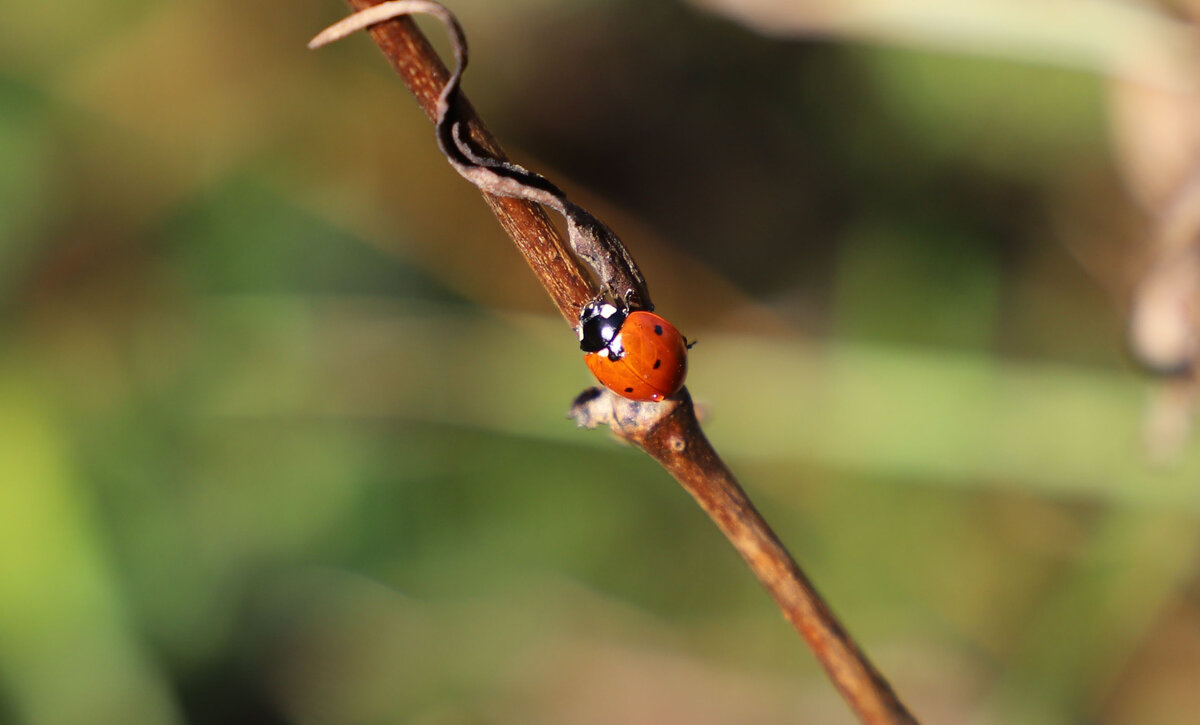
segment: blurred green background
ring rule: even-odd
[[[439,158],[429,125],[365,36],[313,54],[304,42],[347,9],[333,0],[61,2],[0,6],[0,722],[39,725],[106,723],[853,723],[850,713],[756,582],[688,497],[646,457],[563,418],[572,397],[591,382],[569,331],[470,187]],[[918,716],[928,723],[1191,723],[1200,709],[1200,595],[1195,554],[1200,464],[1193,445],[1168,466],[1152,465],[1142,447],[1143,408],[1154,387],[1125,358],[1120,283],[1097,274],[1142,228],[1110,161],[1103,81],[1085,73],[1028,63],[853,42],[768,38],[678,1],[454,2],[473,47],[465,90],[514,157],[551,177],[617,229],[642,262],[662,312],[695,340],[690,388],[707,413],[707,431],[786,543]]]

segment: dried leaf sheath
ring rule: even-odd
[[[461,94],[461,81],[468,62],[468,46],[462,28],[452,13],[440,4],[423,0],[394,0],[361,11],[326,29],[310,42],[309,47],[316,48],[368,27],[396,17],[416,13],[429,13],[442,21],[449,33],[457,65],[437,97],[434,114],[439,148],[458,173],[484,192],[496,196],[532,201],[549,207],[563,215],[567,222],[569,245],[576,256],[589,266],[605,297],[627,309],[652,311],[653,307],[644,277],[625,246],[610,229],[588,211],[569,201],[561,190],[542,176],[502,158],[494,158],[474,146],[469,130],[470,113]]]

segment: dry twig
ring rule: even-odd
[[[652,456],[689,492],[723,532],[808,644],[854,712],[868,725],[916,723],[879,672],[865,657],[750,501],[727,466],[721,460],[701,430],[686,389],[662,403],[634,402],[595,387],[577,397],[570,414],[582,427],[608,426],[619,436]],[[585,273],[541,208],[533,202],[485,194],[486,200],[570,325],[577,325],[580,311],[603,291]],[[450,74],[409,17],[398,17],[369,27],[371,35],[430,118],[436,120],[438,100]],[[505,158],[495,140],[465,101],[458,115],[477,144],[495,159]],[[374,0],[346,0],[356,12],[382,3]]]

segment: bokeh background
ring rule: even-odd
[[[591,383],[572,336],[470,187],[439,158],[429,125],[365,35],[313,54],[304,42],[347,9],[334,0],[60,2],[4,2],[0,18],[0,721],[27,725],[230,723],[853,723],[851,716],[799,640],[696,505],[649,459],[563,417],[574,394]],[[514,157],[549,176],[618,230],[643,264],[660,309],[694,340],[690,383],[711,437],[782,537],[906,701],[926,723],[1193,723],[1200,708],[1200,587],[1196,557],[1200,462],[1191,441],[1152,456],[1144,423],[1160,385],[1133,365],[1124,345],[1128,294],[1144,256],[1149,216],[1129,188],[1113,118],[1112,49],[1140,48],[1183,7],[1129,10],[1144,25],[1095,11],[1122,3],[1058,3],[1067,16],[1044,17],[1024,3],[919,3],[870,16],[878,2],[744,3],[610,0],[454,2],[473,47],[465,91]]]

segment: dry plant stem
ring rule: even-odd
[[[916,722],[880,674],[864,656],[763,519],[701,431],[686,389],[665,403],[638,403],[594,388],[577,398],[571,414],[581,426],[607,425],[621,437],[646,451],[682,484],[732,543],[810,647],[852,709],[867,725],[902,725]],[[564,241],[537,204],[484,194],[485,198],[571,326],[577,324],[578,311],[597,294],[593,284],[570,255]],[[450,74],[408,16],[373,25],[369,32],[431,119],[435,119],[438,96]],[[469,107],[464,113],[474,139],[495,158],[504,158],[496,142]],[[380,3],[372,0],[346,0],[355,11]]]
[[[483,193],[484,198],[505,231],[512,239],[569,325],[577,325],[579,310],[596,295],[591,281],[570,253],[565,240],[540,205],[531,202]],[[426,38],[417,28],[410,17],[405,16],[374,25],[368,31],[429,118],[435,120],[437,99],[449,76],[449,72]],[[486,128],[468,103],[464,103],[463,116],[474,140],[495,159],[506,159],[505,155],[496,139]],[[346,0],[355,12],[380,3],[374,0]]]
[[[897,725],[916,722],[878,671],[864,655],[751,502],[741,486],[702,432],[686,389],[670,401],[658,404],[633,402],[606,391],[591,389],[577,399],[570,414],[584,427],[608,426],[620,437],[641,448],[664,467],[681,484],[722,531],[775,600],[785,616],[802,635],[843,696],[864,723]]]

